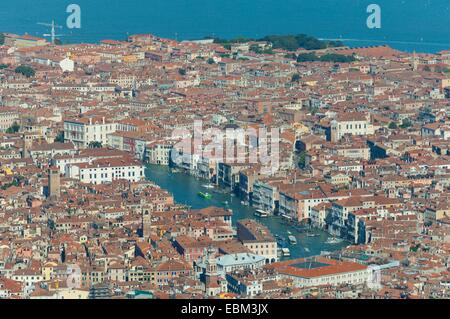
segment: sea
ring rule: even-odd
[[[37,23],[49,23],[53,20],[63,27],[55,29],[63,43],[94,43],[104,39],[122,40],[133,34],[149,33],[162,37],[183,40],[200,39],[211,36],[225,38],[245,37],[260,38],[266,35],[280,35],[304,33],[323,39],[342,39],[345,44],[358,47],[385,44],[400,50],[432,53],[450,49],[450,0],[169,0],[2,0],[0,7],[0,32],[7,32],[40,36],[50,33],[50,28]],[[70,14],[65,11],[70,4],[78,5],[81,13],[80,28],[68,29],[67,20]],[[370,4],[377,4],[380,10],[380,28],[369,28],[366,23],[369,16],[367,9]]]

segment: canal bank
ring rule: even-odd
[[[156,184],[172,193],[176,202],[182,204],[189,206],[193,209],[199,209],[211,206],[221,207],[233,210],[233,223],[241,219],[249,218],[257,220],[268,227],[272,234],[276,235],[280,238],[286,239],[285,247],[289,248],[291,254],[291,258],[297,258],[317,255],[324,251],[332,252],[340,249],[348,245],[348,242],[344,242],[332,243],[328,242],[331,238],[326,232],[318,230],[304,231],[300,231],[295,226],[288,223],[282,217],[274,216],[263,218],[259,218],[254,215],[256,209],[242,204],[239,198],[219,187],[207,188],[208,182],[194,177],[188,174],[173,171],[168,167],[153,165],[147,165],[145,172],[146,178]],[[213,195],[211,199],[205,199],[198,196],[198,192],[207,192]],[[286,242],[290,234],[296,237],[297,244],[292,245]]]

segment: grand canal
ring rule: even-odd
[[[336,251],[349,244],[347,242],[331,243],[326,243],[329,237],[327,233],[319,230],[300,230],[293,225],[287,223],[282,217],[274,216],[263,218],[254,217],[255,210],[251,207],[242,204],[240,199],[224,189],[220,188],[209,189],[205,188],[207,181],[195,178],[195,177],[184,173],[174,172],[169,168],[155,165],[147,165],[146,174],[147,179],[172,193],[176,202],[187,205],[194,209],[204,208],[210,206],[222,207],[233,211],[233,223],[240,219],[249,218],[256,219],[268,227],[273,234],[285,239],[291,234],[297,238],[297,244],[293,245],[286,243],[284,246],[289,248],[291,253],[291,258],[305,257],[319,254],[323,251]],[[203,199],[197,195],[199,192],[208,192],[213,195],[211,199]]]

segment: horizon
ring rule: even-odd
[[[100,0],[96,1],[80,0],[76,2],[82,9],[82,26],[78,28],[65,28],[67,3],[61,3],[54,0],[43,0],[38,2],[29,0],[19,0],[12,3],[4,3],[0,15],[0,27],[10,32],[38,36],[50,31],[38,23],[54,21],[64,27],[58,31],[63,32],[62,42],[67,43],[97,43],[101,39],[121,40],[129,34],[151,33],[163,38],[189,40],[211,36],[232,39],[240,36],[253,37],[275,34],[283,35],[304,33],[319,38],[350,39],[345,43],[351,46],[367,46],[371,44],[384,43],[402,51],[431,53],[450,48],[450,33],[448,29],[450,6],[445,0],[424,1],[420,0],[398,1],[376,0],[382,10],[382,23],[380,28],[368,29],[366,23],[368,5],[374,1],[366,0],[324,0],[313,2],[306,0],[284,0],[281,7],[277,1],[268,0],[243,2],[217,0],[206,3],[202,0],[192,0],[188,4],[181,0],[175,0],[169,4],[162,0],[145,1],[141,0],[133,0],[125,2],[117,0],[112,1]],[[29,10],[34,15],[22,15]],[[128,12],[124,19],[122,12]],[[135,9],[142,6],[142,10]]]

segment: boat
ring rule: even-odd
[[[317,237],[321,235],[314,233],[313,233],[309,233],[305,236],[310,237]]]
[[[290,255],[290,250],[287,248],[281,248],[282,254],[284,257],[289,257]]]
[[[280,245],[284,245],[285,242],[283,238],[277,237],[279,238],[276,238],[277,243]]]
[[[214,187],[214,185],[208,184],[203,184],[202,187],[210,189],[213,189]]]
[[[292,235],[292,232],[288,230],[287,229],[287,234],[290,235]]]
[[[334,238],[328,238],[325,243],[328,244],[336,244],[342,242],[342,239],[337,238],[333,237]]]
[[[222,201],[222,204],[227,206],[229,204],[228,201],[224,201],[223,203]]]
[[[310,251],[310,249],[306,247],[305,246],[304,250],[309,253]]]
[[[297,242],[296,238],[292,235],[289,235],[288,238],[290,243],[292,244],[296,244]]]
[[[199,196],[204,199],[211,199],[212,197],[212,195],[206,192],[199,192],[198,195]]]
[[[268,217],[269,215],[268,213],[262,210],[259,210],[259,209],[255,211],[254,214],[255,216],[260,217]]]
[[[283,255],[282,249],[280,248],[278,248],[277,251],[277,255],[278,257],[282,257]]]

